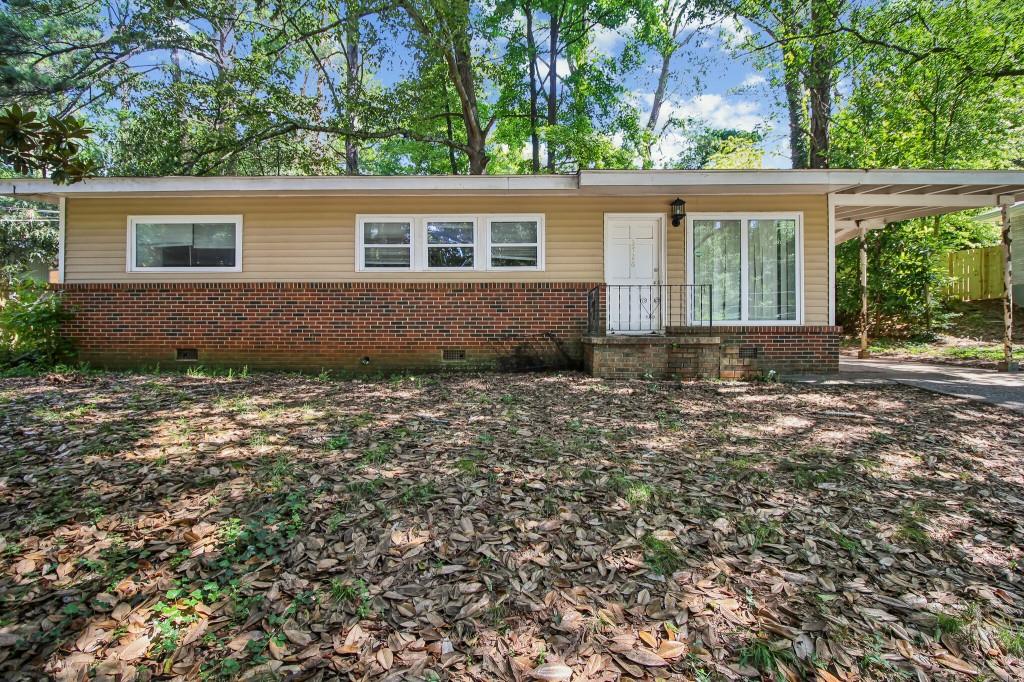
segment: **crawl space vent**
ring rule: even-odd
[[[198,361],[198,349],[192,348],[176,348],[176,361]]]
[[[744,346],[739,349],[739,357],[745,359],[756,359],[758,356],[758,348],[754,346]]]
[[[443,361],[465,361],[466,357],[466,351],[463,349],[443,349],[442,356]]]

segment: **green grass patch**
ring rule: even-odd
[[[781,538],[781,525],[776,520],[763,520],[751,515],[747,515],[739,518],[736,523],[737,530],[741,533],[748,536],[751,543],[751,547],[755,549],[765,544],[778,542]]]
[[[644,559],[651,570],[658,574],[668,576],[681,568],[684,564],[683,559],[677,547],[672,543],[656,538],[652,533],[647,533],[641,540],[644,550]]]
[[[350,439],[348,434],[339,434],[328,439],[325,444],[325,449],[329,451],[336,451],[344,449],[348,447],[350,443]]]
[[[768,640],[761,638],[757,638],[744,645],[739,651],[740,663],[754,668],[761,672],[763,676],[769,677],[781,681],[785,679],[779,665],[780,662],[791,662],[793,658],[792,653],[788,650],[776,650]]]
[[[1024,657],[1024,628],[1004,626],[999,629],[996,634],[1002,648],[1009,653],[1019,657]]]

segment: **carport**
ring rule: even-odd
[[[1003,257],[1004,360],[1000,367],[1003,371],[1012,371],[1012,268],[1009,208],[1024,197],[1024,175],[1019,171],[957,170],[873,170],[869,171],[834,171],[834,180],[851,179],[849,185],[830,192],[828,197],[833,249],[830,265],[830,308],[834,315],[835,277],[834,246],[854,238],[860,240],[860,357],[867,357],[868,333],[867,325],[868,305],[867,245],[866,236],[869,230],[881,229],[889,224],[915,218],[941,215],[974,208],[999,208],[1001,212],[1001,230]],[[858,179],[855,173],[864,173]]]

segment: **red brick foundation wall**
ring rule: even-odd
[[[200,363],[275,368],[340,368],[371,371],[396,368],[485,367],[511,368],[579,366],[582,362],[581,336],[586,329],[587,293],[593,283],[128,283],[56,285],[75,314],[64,330],[74,341],[82,359],[102,366],[174,365],[177,348],[197,348]],[[465,361],[448,362],[441,359],[444,348],[465,351]]]
[[[781,374],[838,372],[839,366],[839,353],[842,330],[840,326],[715,326],[711,327],[685,327],[668,329],[670,334],[721,337],[723,352],[722,378],[740,378],[730,374],[735,370],[741,374],[749,375],[753,371],[761,373],[773,370]]]

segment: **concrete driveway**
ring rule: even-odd
[[[1024,374],[1008,374],[990,370],[892,360],[877,358],[863,360],[844,357],[840,359],[840,373],[831,375],[799,376],[787,377],[789,381],[830,384],[845,383],[865,384],[880,383],[899,383],[927,390],[991,404],[1019,412],[1024,413]]]

